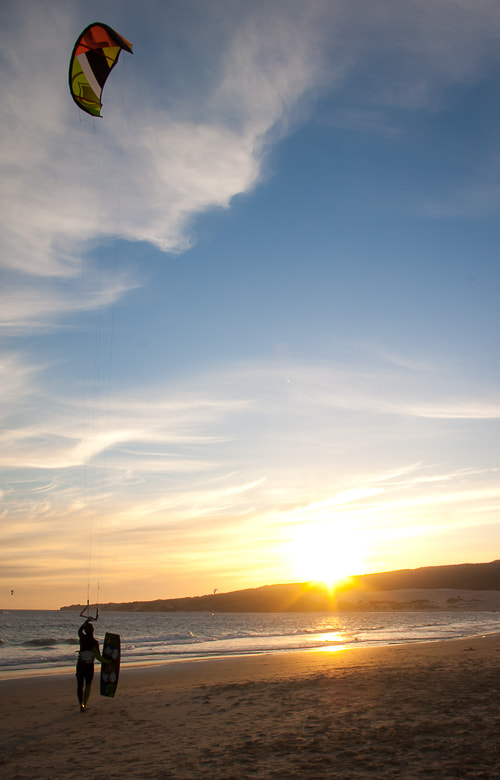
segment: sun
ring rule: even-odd
[[[331,586],[352,576],[365,573],[365,553],[361,538],[353,530],[337,522],[322,521],[307,524],[293,530],[293,537],[287,545],[286,553],[293,569],[294,574],[300,581],[321,581]]]

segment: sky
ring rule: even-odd
[[[1,132],[0,243],[0,608],[56,609],[66,604],[150,600],[420,566],[489,561],[500,557],[500,361],[500,5],[494,0],[209,0],[68,0],[5,0],[0,8]],[[92,21],[104,21],[133,43],[133,56],[123,52],[104,89],[102,119],[87,116],[71,101],[67,80],[69,58],[78,33]]]

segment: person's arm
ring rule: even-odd
[[[99,649],[99,644],[96,642],[93,649],[95,659],[98,660],[101,664],[103,663],[108,664],[110,661],[110,659],[107,659],[102,656],[101,655]]]

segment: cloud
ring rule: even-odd
[[[499,35],[493,6],[488,2],[466,3],[456,0],[434,4],[417,0],[403,4],[389,0],[379,3],[257,3],[229,11],[224,4],[189,19],[193,40],[202,40],[201,25],[207,21],[209,38],[199,49],[175,60],[177,82],[189,85],[189,101],[172,82],[172,54],[166,46],[142,47],[137,58],[123,56],[120,65],[131,88],[121,106],[109,84],[105,120],[95,121],[80,115],[69,99],[63,78],[78,22],[77,11],[64,3],[24,3],[21,11],[14,3],[7,11],[0,36],[6,77],[1,109],[3,186],[0,201],[1,266],[37,276],[73,276],[78,273],[87,251],[110,236],[148,242],[166,252],[183,252],[193,241],[192,218],[212,208],[227,208],[234,196],[252,189],[262,176],[266,148],[302,116],[309,95],[347,83],[363,72],[369,95],[354,91],[359,100],[353,114],[370,114],[375,100],[379,118],[382,105],[429,106],[429,96],[456,82],[477,78],[485,62],[495,56]],[[168,30],[172,13],[155,3],[155,28]],[[117,21],[126,19],[127,6],[117,6]]]
[[[33,411],[16,425],[11,421],[0,435],[3,454],[0,458],[0,463],[5,467],[15,468],[64,470],[90,463],[103,453],[108,452],[108,465],[127,473],[136,469],[142,472],[196,471],[207,467],[201,461],[183,456],[182,448],[212,447],[222,439],[216,432],[219,419],[237,413],[247,404],[244,399],[197,397],[177,398],[174,390],[169,400],[158,394],[137,400],[105,397],[99,390],[79,400],[50,393],[52,380],[42,379],[40,366],[38,380],[28,385],[26,379],[36,371],[24,363],[21,357],[6,355],[3,360],[5,370],[10,369],[10,385],[4,385],[1,395],[3,400],[2,415],[6,421],[11,418],[21,400],[17,390],[22,387],[22,403],[25,408],[33,398]]]
[[[236,377],[224,379],[223,372],[219,381],[248,387],[255,383],[260,400],[269,405],[268,412],[280,417],[292,408],[350,411],[375,415],[389,415],[435,419],[464,419],[479,420],[500,418],[500,406],[496,399],[496,386],[489,388],[482,382],[476,384],[472,378],[464,379],[463,371],[457,371],[456,366],[435,363],[430,359],[425,362],[407,357],[405,361],[373,361],[373,355],[352,355],[352,364],[333,361],[326,363],[291,362],[276,369],[272,364],[248,364],[236,370]]]
[[[17,405],[22,398],[29,396],[32,391],[34,384],[34,378],[39,368],[26,362],[22,354],[14,352],[5,352],[0,354],[0,373],[2,377],[2,381],[0,389],[0,396],[1,406],[0,417],[6,414],[7,407]]]
[[[380,436],[396,445],[399,458],[407,458],[412,449],[427,453],[425,441],[435,438],[435,425],[451,419],[485,420],[498,416],[498,410],[473,383],[459,401],[453,396],[454,375],[444,376],[437,367],[433,370],[388,367],[384,361],[369,371],[333,364],[289,363],[286,368],[264,363],[228,366],[174,385],[142,390],[140,398],[133,392],[111,394],[103,387],[77,398],[53,392],[53,366],[30,366],[21,353],[6,353],[1,357],[5,375],[11,378],[1,390],[3,431],[0,437],[3,468],[39,470],[68,475],[65,479],[73,485],[78,478],[72,470],[84,467],[91,470],[105,492],[109,473],[121,491],[160,484],[161,479],[171,474],[188,481],[201,475],[246,474],[245,480],[256,484],[269,474],[273,474],[272,489],[278,489],[282,475],[304,471],[304,453],[317,473],[314,481],[321,482],[325,471],[335,466],[341,482],[354,460],[360,473],[380,446]],[[434,445],[434,458],[441,457],[457,433],[440,428],[441,446]],[[29,407],[31,412],[18,419],[18,411]],[[293,377],[293,381],[285,383],[283,376]],[[442,386],[435,389],[437,375]]]
[[[26,4],[34,15],[8,12],[1,43],[8,74],[1,112],[4,183],[0,204],[2,227],[1,265],[38,276],[71,276],[78,272],[86,250],[107,237],[121,236],[134,241],[147,241],[167,252],[183,251],[190,243],[189,227],[192,217],[210,208],[227,207],[232,197],[253,187],[259,177],[266,134],[293,109],[294,104],[314,82],[316,51],[307,35],[307,14],[300,33],[291,19],[276,13],[253,22],[243,13],[220,49],[202,50],[196,63],[179,61],[179,69],[196,67],[204,74],[210,56],[210,70],[218,70],[218,78],[208,85],[208,93],[191,110],[192,118],[186,115],[187,98],[172,104],[160,73],[164,72],[163,47],[158,47],[152,61],[143,50],[144,63],[136,68],[132,58],[120,64],[130,75],[135,99],[128,94],[125,108],[108,110],[102,123],[79,115],[68,97],[61,75],[66,73],[74,23],[67,5],[54,3],[45,15],[33,4]],[[169,15],[160,11],[154,25],[169,25]]]
[[[94,272],[89,267],[75,283],[70,283],[65,279],[38,279],[35,284],[31,278],[20,274],[10,275],[10,284],[7,280],[0,291],[0,330],[7,336],[12,337],[35,332],[39,335],[44,332],[70,327],[69,319],[73,320],[73,326],[81,327],[82,323],[75,320],[75,316],[84,312],[108,307],[120,300],[124,295],[140,285],[139,281],[126,271],[112,273]]]

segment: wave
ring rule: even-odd
[[[49,648],[54,647],[60,645],[74,645],[78,644],[78,640],[74,638],[60,638],[51,637],[47,638],[37,638],[25,641],[21,643],[21,647],[26,647]]]
[[[170,634],[154,636],[136,636],[129,639],[122,637],[122,645],[128,645],[132,647],[146,645],[153,646],[186,645],[214,641],[215,637],[200,636],[196,636],[191,632],[185,633]]]

